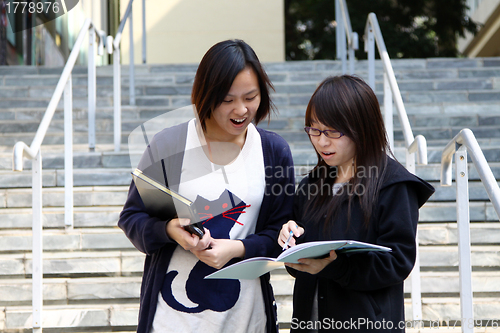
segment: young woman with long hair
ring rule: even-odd
[[[356,331],[363,332],[405,331],[403,282],[414,267],[416,252],[415,241],[419,209],[435,190],[429,184],[409,172],[391,157],[379,104],[373,91],[364,81],[357,77],[345,75],[325,79],[316,90],[308,104],[305,119],[305,129],[318,156],[318,164],[301,182],[296,192],[292,220],[283,225],[277,242],[283,247],[291,231],[293,235],[290,244],[322,240],[354,240],[391,247],[392,252],[371,252],[337,253],[332,250],[327,258],[311,259],[301,259],[299,264],[287,264],[288,271],[296,278],[293,297],[293,318],[290,331],[323,332],[333,330],[337,332]]]

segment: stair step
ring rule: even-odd
[[[74,223],[75,227],[107,227],[116,225],[122,206],[108,206],[74,207]],[[420,216],[419,221],[424,222],[445,222],[456,221],[456,202],[427,202],[420,210]],[[0,225],[0,229],[17,228],[30,228],[32,217],[30,208],[6,208],[0,210],[1,221]],[[470,202],[470,220],[482,222],[489,221],[498,221],[498,217],[491,202]],[[43,226],[46,228],[60,228],[64,227],[64,207],[47,207],[43,209]]]
[[[96,168],[94,169],[73,169],[73,176],[74,186],[126,186],[130,185],[132,179],[131,174],[131,168]],[[0,170],[0,188],[30,188],[32,183],[32,171],[27,171],[17,172]],[[42,182],[44,187],[64,186],[64,170],[60,169],[43,169],[42,178]]]
[[[475,126],[487,126],[500,124],[500,116],[496,115],[489,115],[465,114],[461,115],[433,114],[419,114],[408,116],[413,132],[430,127],[435,128],[459,128]],[[304,109],[301,114],[285,117],[279,117],[281,111],[277,117],[272,117],[270,123],[264,122],[260,123],[259,126],[266,129],[292,130],[303,131],[305,111]],[[402,129],[397,114],[394,114],[394,127],[396,131]]]
[[[420,261],[421,269],[433,269],[438,267],[443,268],[449,268],[458,267],[458,246],[432,246],[423,246],[419,248]],[[500,256],[499,252],[500,248],[497,244],[494,246],[471,246],[471,261],[473,267],[493,268],[498,269],[500,266]]]
[[[309,141],[304,141],[301,143],[294,143],[292,150],[292,155],[295,165],[315,165],[317,161],[317,156],[315,151]],[[488,146],[484,145],[483,144],[482,151],[488,163],[500,162],[500,146],[495,143]],[[428,147],[428,154],[427,152],[428,163],[434,166],[441,163],[442,153],[448,141],[446,143],[438,147]],[[401,147],[395,147],[393,154],[400,163],[404,164],[406,160],[406,151]],[[470,155],[467,162],[471,163]],[[419,164],[417,167],[421,167]]]
[[[456,201],[456,185],[454,184],[451,186],[441,186],[439,182],[429,182],[436,190],[429,200],[432,201]],[[469,181],[469,201],[490,201],[483,183],[479,181]]]
[[[496,58],[479,58],[466,61],[453,62],[454,59],[443,59],[439,62],[434,59],[395,59],[391,61],[398,80],[453,79],[481,78],[485,77],[498,76],[498,67],[500,67]],[[274,80],[285,77],[291,81],[304,81],[308,80],[316,82],[322,78],[315,73],[335,73],[341,71],[341,63],[337,61],[299,61],[280,63],[265,63],[264,67],[270,75],[275,75]],[[187,64],[185,65],[135,65],[135,71],[136,81],[147,78],[151,81],[156,77],[170,77],[178,83],[187,81],[178,79],[184,76],[194,76],[198,64]],[[20,66],[11,66],[0,72],[0,83],[7,85],[16,85],[16,79],[25,78],[37,78],[42,77],[58,79],[61,72],[61,68],[49,68],[31,69]],[[100,66],[96,68],[98,82],[113,77],[113,66]],[[85,86],[87,78],[87,67],[75,67],[73,74],[74,80]],[[362,76],[367,74],[367,60],[355,61],[356,72]],[[380,60],[376,60],[375,64],[377,80],[381,79],[382,64]],[[121,66],[122,81],[128,81],[128,66]],[[27,84],[18,84],[22,87]]]
[[[120,152],[108,151],[98,152],[100,151],[90,152],[73,152],[73,166],[76,169],[91,168],[131,168],[131,156],[134,160],[139,160],[142,155],[142,152],[131,152],[131,155],[127,150]],[[65,161],[64,152],[44,153],[42,150],[42,169],[64,169],[64,165]],[[12,170],[12,166],[13,160],[12,153],[0,153],[0,170]],[[32,161],[29,159],[24,159],[23,164],[24,170],[30,170],[32,167]]]
[[[421,274],[421,291],[425,297],[442,297],[442,295],[453,294],[459,297],[459,275],[458,271],[452,272],[435,272],[423,271]],[[479,272],[472,272],[472,289],[475,296],[480,295],[489,295],[480,297],[486,298],[490,297],[497,298],[500,291],[500,272],[494,271],[481,271]],[[293,291],[294,279],[284,270],[276,270],[271,273],[271,282],[276,297],[287,296],[291,296]],[[411,282],[409,276],[404,285],[405,298],[411,298]]]
[[[88,144],[80,143],[75,145],[73,152],[73,160],[74,168],[126,168],[130,167],[130,158],[132,157],[134,161],[140,158],[143,152],[135,147],[130,152],[128,145],[122,145],[120,152],[115,152],[113,144],[107,144],[103,143],[97,146],[94,152],[89,152]],[[286,139],[289,137],[294,137],[294,141],[290,142],[295,165],[315,165],[317,161],[317,156],[308,138],[301,128],[293,131],[274,131],[280,134]],[[64,145],[52,144],[52,145],[42,145],[42,167],[45,169],[59,169],[64,168]],[[487,161],[491,164],[500,162],[500,138],[491,137],[487,139],[478,138],[478,142]],[[428,145],[428,163],[434,167],[441,162],[443,148],[448,144],[449,140],[438,140]],[[0,145],[0,170],[12,170],[12,152],[13,146]],[[404,148],[397,144],[394,150],[394,155],[399,162],[404,164],[406,159],[406,154]],[[31,169],[31,160],[24,158],[24,168],[27,170]],[[89,136],[82,136],[86,142]],[[470,155],[467,162],[471,163]],[[484,131],[489,131],[494,129],[484,129]],[[493,131],[499,132],[497,128]],[[305,137],[299,140],[301,136]]]
[[[421,272],[421,291],[424,295],[424,297],[441,297],[442,294],[454,294],[458,297],[460,292],[459,279],[459,272]],[[494,272],[483,271],[479,272],[472,272],[472,290],[474,294],[474,298],[478,297],[489,298],[498,298],[498,294],[500,291],[500,272]],[[404,292],[410,297],[411,288],[410,277],[405,281],[404,288]],[[489,296],[476,296],[479,295],[485,295],[489,293]]]
[[[131,248],[130,250],[116,251],[81,251],[77,250],[70,252],[44,252],[44,275],[57,277],[106,276],[119,276],[142,275],[144,255]],[[458,247],[449,245],[443,246],[434,246],[420,246],[420,262],[422,271],[436,269],[453,271],[457,269],[458,263]],[[4,268],[0,273],[1,278],[27,277],[31,274],[32,268],[31,260],[32,254],[28,252],[23,254],[19,253],[10,254],[6,253],[0,259],[0,266]],[[493,246],[471,246],[472,266],[493,269],[500,268],[499,245]]]
[[[1,99],[20,100],[23,98],[26,100],[33,99],[33,100],[40,99],[45,99],[50,100],[55,92],[56,85],[46,85],[40,86],[32,83],[38,79],[30,79],[30,83],[26,85],[22,85],[22,80],[19,86],[12,86],[2,87],[0,90],[0,95]],[[76,81],[82,85],[73,84],[73,88],[72,92],[73,98],[88,98],[88,83],[86,83]],[[98,82],[98,88],[96,91],[96,98],[107,97],[112,97],[114,92],[112,84],[103,84],[103,82]],[[122,97],[128,97],[130,90],[130,86],[121,84],[121,93]],[[134,91],[137,96],[145,95],[148,91],[143,87],[137,85]],[[177,90],[173,89],[171,94],[174,94]],[[1,106],[4,108],[9,108],[6,106]]]
[[[415,325],[422,325],[422,322],[412,322],[412,305],[410,299],[405,299],[405,316],[406,320],[405,324],[410,328],[407,332],[459,332],[460,322],[460,307],[459,298],[436,297],[422,297],[422,315],[424,319],[424,323],[428,328],[423,330],[415,329]],[[473,306],[474,310],[474,320],[476,320],[477,329],[473,332],[494,332],[500,325],[500,321],[497,314],[500,313],[500,299],[494,298],[483,298],[475,297]],[[292,315],[292,305],[291,300],[284,300],[278,304],[278,315],[280,323],[280,327],[290,327]],[[485,328],[484,324],[490,326]]]
[[[427,181],[436,182],[440,182],[441,178],[441,168],[440,164],[430,164],[426,165],[416,165],[416,175],[423,179]],[[487,162],[494,176],[497,180],[500,179],[500,162]],[[474,165],[469,164],[468,169],[468,180],[480,181],[480,178]],[[453,165],[452,170],[452,179],[455,180],[455,168]]]
[[[71,329],[75,328],[89,330],[89,329],[100,330],[116,328],[128,331],[135,330],[137,324],[138,312],[138,304],[121,304],[105,305],[91,304],[84,307],[76,305],[62,305],[44,306],[43,311],[42,327],[46,330],[57,329]],[[0,318],[0,327],[4,327],[2,331],[7,333],[30,329],[32,324],[32,311],[30,306],[22,306],[20,307],[8,307],[4,309],[4,319]]]
[[[92,207],[74,207],[74,227],[79,228],[99,228],[116,227],[119,216],[123,206],[94,206]],[[32,223],[32,209],[28,208],[8,208],[4,209],[0,209],[0,230],[5,229],[31,229]],[[48,207],[42,209],[43,216],[42,223],[44,228],[64,228],[64,207]]]
[[[127,331],[135,330],[137,323],[138,305],[90,305],[84,308],[77,306],[68,305],[64,306],[45,306],[42,325],[47,332],[56,329],[71,329],[71,331],[85,330],[85,332],[93,332],[92,329],[100,331],[112,329],[116,331],[120,330]],[[422,329],[409,328],[408,332],[459,332],[456,321],[460,318],[459,303],[453,299],[444,298],[437,300],[423,298],[423,318],[432,318],[432,322],[427,324],[432,326]],[[0,318],[0,325],[3,324],[5,333],[17,332],[23,329],[27,330],[31,328],[31,308],[27,307],[5,307],[5,319]],[[476,299],[474,308],[476,312],[480,308],[485,315],[475,316],[474,319],[482,320],[481,324],[487,324],[489,319],[489,327],[477,327],[474,332],[491,332],[498,327],[498,319],[493,319],[500,311],[499,303],[488,299]],[[280,322],[280,327],[289,325],[291,321],[291,315],[286,317],[282,315],[285,309],[282,305],[278,310],[278,318]],[[411,318],[411,304],[408,300],[405,305],[406,318]],[[407,319],[406,325],[411,326],[411,319]],[[488,307],[488,312],[482,309]]]
[[[418,228],[418,240],[420,245],[453,245],[458,244],[458,236],[457,223],[419,223]],[[470,223],[470,237],[472,245],[497,245],[500,234],[500,223],[483,223]]]
[[[53,304],[70,304],[94,302],[110,302],[123,303],[132,301],[137,302],[140,295],[141,277],[109,277],[103,278],[100,277],[96,278],[81,278],[75,279],[53,278],[47,278],[43,280],[43,295],[44,303],[48,305]],[[32,298],[32,279],[10,279],[8,280],[0,280],[0,287],[2,291],[0,295],[0,306],[9,306],[30,305]]]
[[[127,197],[129,186],[92,186],[88,187],[74,187],[73,203],[75,207],[84,206],[123,206]],[[0,190],[0,208],[28,208],[32,207],[32,189],[28,188],[20,189],[14,188],[12,189]],[[50,187],[42,189],[42,203],[44,207],[64,207],[65,188],[61,187]]]
[[[116,332],[120,330],[134,331],[137,324],[138,307],[129,305],[119,305],[117,306],[90,306],[84,309],[72,306],[65,307],[51,306],[44,307],[44,320],[43,324],[44,330],[50,331],[65,328],[77,333],[81,330],[87,332],[100,332],[111,329]],[[450,302],[444,298],[440,303],[424,303],[424,319],[427,314],[432,318],[437,318],[430,322],[426,322],[427,327],[419,328],[410,328],[413,324],[410,318],[404,323],[409,327],[406,332],[415,332],[428,333],[432,332],[447,333],[461,332],[460,323],[455,322],[461,317],[455,315],[459,310],[459,304]],[[18,307],[6,308],[5,321],[5,333],[17,332],[21,329],[30,329],[31,313],[28,308]],[[488,328],[484,326],[474,328],[474,332],[493,332],[498,326],[498,320],[475,315],[475,319],[483,321],[475,323],[477,326],[489,324]],[[280,322],[280,332],[286,332],[289,330],[282,327],[290,327],[291,315],[286,317],[282,316],[283,308],[278,307],[278,318]],[[481,301],[475,308],[491,306],[492,318],[496,318],[494,314],[500,310],[494,302]],[[411,313],[407,310],[407,319],[411,317]],[[411,308],[411,304],[407,303],[406,309]],[[453,318],[447,315],[454,314]],[[282,319],[290,318],[286,321]]]
[[[141,277],[137,276],[130,277],[106,277],[70,279],[60,278],[44,278],[44,298],[45,304],[72,304],[102,301],[107,302],[121,302],[138,301],[140,294]],[[425,297],[440,297],[444,294],[459,294],[459,279],[458,272],[421,272],[421,290]],[[6,306],[27,305],[31,303],[32,279],[11,279],[9,280],[0,280],[0,287],[2,291],[0,298],[0,306]],[[489,293],[495,295],[500,291],[500,272],[472,272],[473,291],[475,295]],[[292,295],[294,278],[284,271],[271,273],[271,282],[276,297],[282,299]],[[405,284],[405,292],[408,298],[411,291],[411,283],[407,280]],[[496,296],[481,296],[485,298]]]
[[[419,215],[419,222],[444,222],[455,221],[457,220],[456,211],[456,202],[428,202],[420,208]],[[469,202],[470,214],[470,221],[475,221],[482,222],[486,221],[490,222],[498,222],[499,218],[491,202]]]
[[[139,276],[143,273],[144,255],[135,250],[128,251],[84,251],[62,252],[43,252],[43,259],[44,275],[48,277],[70,277],[75,278],[92,276],[96,277],[109,276],[128,276],[135,275]],[[15,254],[4,254],[0,260],[0,267],[6,268],[0,271],[0,278],[19,278],[31,276],[32,268],[32,253],[21,254],[17,253]]]
[[[62,230],[45,230],[43,233],[43,252],[68,251],[100,251],[133,250],[135,248],[125,235],[122,230],[117,227],[111,228],[102,228]],[[0,245],[0,253],[29,253],[32,249],[32,235],[31,230],[14,230],[0,230],[0,235],[2,242]]]
[[[119,152],[115,152],[111,149],[103,150],[97,149],[93,152],[88,152],[88,145],[86,151],[73,151],[73,165],[75,169],[90,168],[131,168],[131,158],[134,162],[139,160],[143,152],[138,150],[130,151],[126,146]],[[317,161],[317,156],[315,151],[309,141],[304,141],[301,145],[296,144],[292,146],[292,154],[295,165],[315,165]],[[64,169],[64,147],[59,147],[58,151],[46,151],[44,146],[42,146],[42,169]],[[486,159],[489,163],[500,162],[500,145],[499,144],[483,145],[482,151]],[[441,164],[443,146],[439,147],[428,147],[428,163],[433,164]],[[12,170],[12,151],[0,152],[0,170]],[[394,148],[394,154],[396,158],[400,163],[404,164],[406,159],[406,151],[401,147]],[[30,170],[33,162],[29,159],[24,159],[23,164],[24,170]],[[467,162],[471,163],[470,155]]]
[[[47,108],[50,101],[50,97],[46,98],[26,98],[22,99],[2,98],[2,103],[0,108],[4,109],[19,108],[32,108],[30,107],[39,108]],[[73,105],[78,108],[86,108],[88,105],[88,98],[83,98],[73,97]],[[108,97],[100,97],[95,99],[98,107],[107,106],[112,106],[112,98]],[[63,108],[64,102],[62,98],[58,105],[59,108]],[[122,102],[126,103],[126,99]]]
[[[111,226],[108,228],[77,228],[70,230],[52,229],[44,230],[43,235],[43,250],[47,252],[62,251],[89,251],[104,250],[108,251],[125,250],[134,250],[132,243],[126,237],[124,233],[116,226]],[[434,245],[449,245],[452,249],[457,243],[457,227],[456,223],[419,223],[419,243],[421,246]],[[0,235],[2,242],[0,245],[0,253],[27,253],[31,251],[32,247],[31,229],[0,229]],[[470,228],[471,243],[474,245],[496,245],[500,236],[500,223],[471,223]]]
[[[87,331],[94,329],[110,329],[114,328],[134,330],[137,323],[138,305],[90,305],[84,308],[75,305],[53,306],[45,306],[42,326],[48,330],[62,328],[81,329]],[[454,332],[455,321],[460,319],[460,306],[457,300],[448,298],[433,299],[423,298],[423,318],[431,318],[433,327],[420,332],[427,332],[436,331],[436,325],[445,330],[437,330],[437,332]],[[8,333],[31,328],[31,310],[29,306],[23,307],[5,307],[5,319],[0,322],[4,327],[4,332]],[[482,311],[480,315],[475,315],[474,319],[483,321],[485,325],[490,320],[489,329],[494,329],[498,323],[498,319],[494,319],[500,311],[498,300],[476,298],[474,308],[476,312]],[[285,307],[292,309],[290,305],[282,305],[278,307],[278,318],[284,327],[291,323],[291,316],[282,315],[286,312],[291,314],[291,310],[286,311]],[[407,301],[405,305],[406,318],[411,318],[411,302]],[[482,327],[482,332],[491,332],[486,328]],[[448,320],[451,331],[445,326]],[[407,319],[407,325],[411,325],[411,319]]]

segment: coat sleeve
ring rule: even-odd
[[[166,225],[175,216],[169,217],[162,217],[163,219],[149,215],[133,180],[129,189],[128,196],[123,209],[119,217],[118,225],[137,249],[145,254],[150,255],[154,253],[164,246],[176,242],[169,238],[166,232]],[[169,154],[159,154],[157,144],[157,135],[144,152],[139,163],[138,168],[146,174],[164,185],[169,186],[163,169],[164,157],[175,158],[175,155],[169,157]]]
[[[118,225],[124,232],[129,239],[138,250],[148,255],[152,254],[167,244],[176,242],[169,238],[166,232],[166,225],[170,219],[166,221],[149,215],[146,211],[143,203],[133,180],[129,189],[128,197],[119,218]]]
[[[272,134],[271,144],[269,148],[263,147],[264,160],[268,159],[271,163],[265,165],[266,171],[266,187],[255,234],[251,234],[242,240],[245,247],[245,259],[253,257],[266,256],[276,256],[279,252],[279,247],[277,241],[278,234],[281,226],[289,220],[291,216],[295,187],[293,161],[290,149],[286,141],[276,134]]]
[[[295,221],[298,225],[304,228],[304,234],[297,239],[296,242],[298,244],[302,243],[305,237],[308,230],[302,223],[301,221],[306,202],[306,198],[307,196],[305,190],[307,182],[307,175],[301,181],[297,188],[297,190],[294,196],[293,204],[292,215],[291,219]],[[284,266],[289,274],[294,277],[297,277],[298,271],[290,267]]]
[[[406,183],[399,183],[382,190],[380,194],[378,208],[375,212],[377,218],[370,223],[377,223],[378,233],[376,244],[390,247],[393,252],[370,252],[350,254],[339,254],[337,258],[317,275],[323,278],[332,279],[344,287],[355,290],[372,290],[379,289],[402,282],[409,274],[414,266],[416,254],[416,233],[418,218],[418,203],[416,191]]]

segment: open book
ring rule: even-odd
[[[332,249],[344,253],[350,252],[371,251],[376,251],[391,252],[390,248],[386,247],[357,241],[343,240],[337,240],[335,241],[319,241],[303,243],[292,247],[284,251],[276,258],[260,257],[250,258],[236,263],[232,265],[219,270],[205,277],[207,279],[254,279],[272,270],[282,267],[285,262],[290,263],[298,263],[298,259],[305,258],[319,258],[329,254]]]

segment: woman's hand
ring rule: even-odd
[[[296,245],[295,240],[295,238],[300,236],[304,233],[304,229],[303,228],[298,226],[296,222],[292,220],[290,220],[290,221],[282,226],[282,228],[278,237],[278,243],[282,248],[290,235],[290,232],[292,232],[294,237],[291,238],[288,244],[289,248]]]
[[[190,223],[190,219],[180,218],[182,219],[176,218],[168,222],[166,226],[166,231],[168,236],[175,241],[182,247],[186,250],[190,250],[194,249],[201,250],[206,249],[210,244],[212,238],[211,238],[209,230],[205,228],[205,236],[201,239],[196,235],[192,234],[184,229],[183,225],[184,226]]]
[[[299,264],[285,263],[285,265],[299,271],[306,272],[312,274],[316,274],[323,270],[326,266],[332,262],[337,258],[337,254],[334,250],[330,250],[329,257],[320,259],[299,259]]]
[[[196,248],[191,250],[191,251],[199,260],[212,267],[219,269],[223,267],[228,261],[234,258],[243,258],[245,254],[245,248],[243,242],[238,240],[222,239],[212,239],[210,243],[211,248],[205,249],[200,249]]]

